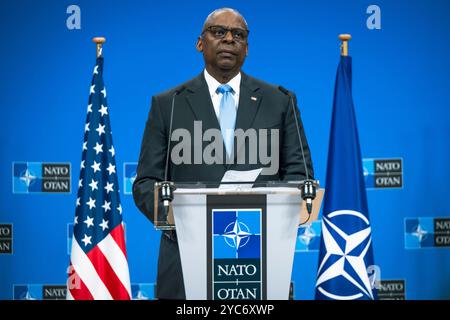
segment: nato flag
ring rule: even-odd
[[[350,56],[342,56],[337,71],[327,167],[326,186],[322,222],[322,231],[316,287],[316,299],[335,299],[339,300],[362,299],[376,299],[376,292],[373,280],[378,278],[377,269],[374,265],[372,249],[371,232],[359,141],[352,96],[352,61]]]

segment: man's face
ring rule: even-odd
[[[233,12],[225,11],[214,16],[205,26],[205,30],[202,36],[197,40],[197,50],[202,52],[207,69],[214,70],[218,72],[228,72],[239,71],[243,64],[248,51],[248,47],[247,38],[240,39],[239,34],[232,35],[233,32],[225,31],[225,36],[220,38],[223,34],[220,29],[214,27],[223,27],[227,29],[237,29],[246,30],[246,27],[241,17]]]

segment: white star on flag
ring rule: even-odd
[[[102,208],[104,208],[105,212],[108,212],[106,211],[111,210],[110,206],[111,204],[112,203],[105,200],[104,205],[103,203]]]
[[[89,207],[89,209],[95,208],[96,206],[95,204],[96,200],[91,198],[92,197],[89,197],[89,201],[86,203]]]
[[[88,185],[90,186],[92,190],[90,191],[93,191],[99,188],[98,187],[97,184],[99,183],[93,179],[92,179],[90,184]]]
[[[107,169],[106,169],[109,173],[109,175],[112,175],[110,174],[115,173],[115,166],[110,163],[109,164],[109,165]]]
[[[95,89],[95,85],[92,85],[90,88],[90,94],[94,94],[95,92],[94,87]]]
[[[323,218],[322,229],[326,253],[318,270],[319,276],[317,280],[317,287],[324,282],[337,277],[342,276],[372,299],[373,297],[371,286],[364,260],[367,251],[371,243],[370,234],[371,236],[371,230],[370,226],[362,230],[352,234],[347,234],[326,218]],[[345,244],[342,249],[333,237],[327,227],[328,225],[330,227],[344,240]],[[364,286],[363,288],[344,268],[346,265],[345,261],[349,264]],[[321,273],[324,266],[327,261],[332,255],[337,255],[342,257],[334,262],[334,263]],[[363,243],[369,237],[365,247],[359,255],[355,255],[352,251]],[[354,299],[363,295],[360,292]]]
[[[98,144],[100,143],[96,142],[96,146],[93,148],[96,152],[97,155],[99,153],[104,151],[102,149],[103,145],[104,144]]]
[[[87,236],[87,234],[85,234],[83,239],[81,240],[84,244],[86,246],[89,244],[91,244],[91,238],[92,238],[91,236]]]
[[[94,219],[93,218],[88,216],[86,220],[84,222],[87,226],[88,229],[90,226],[94,226],[93,221]]]
[[[93,168],[94,172],[94,173],[98,171],[101,171],[100,168],[101,163],[97,163],[94,159],[94,164],[90,167]]]
[[[108,114],[107,109],[108,108],[103,105],[101,105],[101,109],[100,107],[99,112],[100,112],[102,117],[107,114]]]
[[[105,125],[103,125],[99,124],[98,128],[95,130],[98,132],[99,136],[102,136],[100,135],[105,133],[105,130],[104,132]]]
[[[102,95],[103,93],[104,98],[106,98],[106,88],[102,89],[104,90],[101,90]]]
[[[108,223],[109,221],[102,219],[102,223],[98,225],[101,227],[102,227],[102,231],[106,231],[104,230],[110,228],[108,227]]]
[[[104,188],[106,191],[108,195],[110,193],[108,192],[112,192],[114,191],[113,189],[113,185],[115,184],[107,182],[106,186]]]
[[[114,158],[115,153],[114,146],[110,146],[112,147],[109,149],[109,151]]]

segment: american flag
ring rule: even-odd
[[[115,156],[103,77],[103,58],[99,57],[97,61],[94,71],[90,92],[82,153],[78,190],[70,266],[68,271],[69,277],[68,282],[67,299],[71,300],[112,299],[130,299],[131,295],[129,273],[124,236],[124,229],[122,221],[122,209],[119,198],[118,181],[116,170]]]

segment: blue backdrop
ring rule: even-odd
[[[160,235],[135,206],[131,195],[126,194],[125,174],[132,177],[152,96],[196,76],[203,68],[202,56],[195,49],[195,42],[207,14],[222,5],[236,8],[246,17],[250,29],[249,56],[243,68],[247,73],[275,84],[280,84],[296,92],[312,154],[317,178],[324,183],[325,176],[335,72],[339,59],[339,33],[351,33],[350,52],[353,58],[353,95],[367,179],[369,209],[372,226],[374,256],[383,280],[395,280],[396,288],[403,286],[406,299],[450,299],[450,230],[449,223],[450,207],[447,201],[450,155],[449,145],[450,135],[450,25],[448,1],[413,0],[377,1],[381,14],[381,29],[370,30],[367,25],[369,1],[353,0],[331,1],[252,0],[244,1],[105,1],[20,1],[5,0],[0,3],[0,104],[1,108],[0,209],[0,299],[22,298],[26,291],[38,298],[42,285],[64,285],[69,261],[68,244],[74,214],[86,110],[95,56],[94,36],[106,36],[104,78],[106,84],[124,216],[129,265],[134,292],[150,291],[156,278],[157,257]],[[293,273],[294,299],[313,299],[318,259],[315,243],[319,229],[314,225],[300,231]],[[29,169],[39,163],[71,163],[71,192],[60,193],[34,192],[22,193],[19,166],[28,163]],[[81,14],[80,29],[69,30],[65,21],[72,15],[65,12],[70,4],[78,5]],[[377,168],[380,159],[395,159],[398,167],[393,171]],[[387,174],[402,178],[401,186],[396,180],[390,185]],[[396,291],[388,286],[383,288],[387,293]]]

